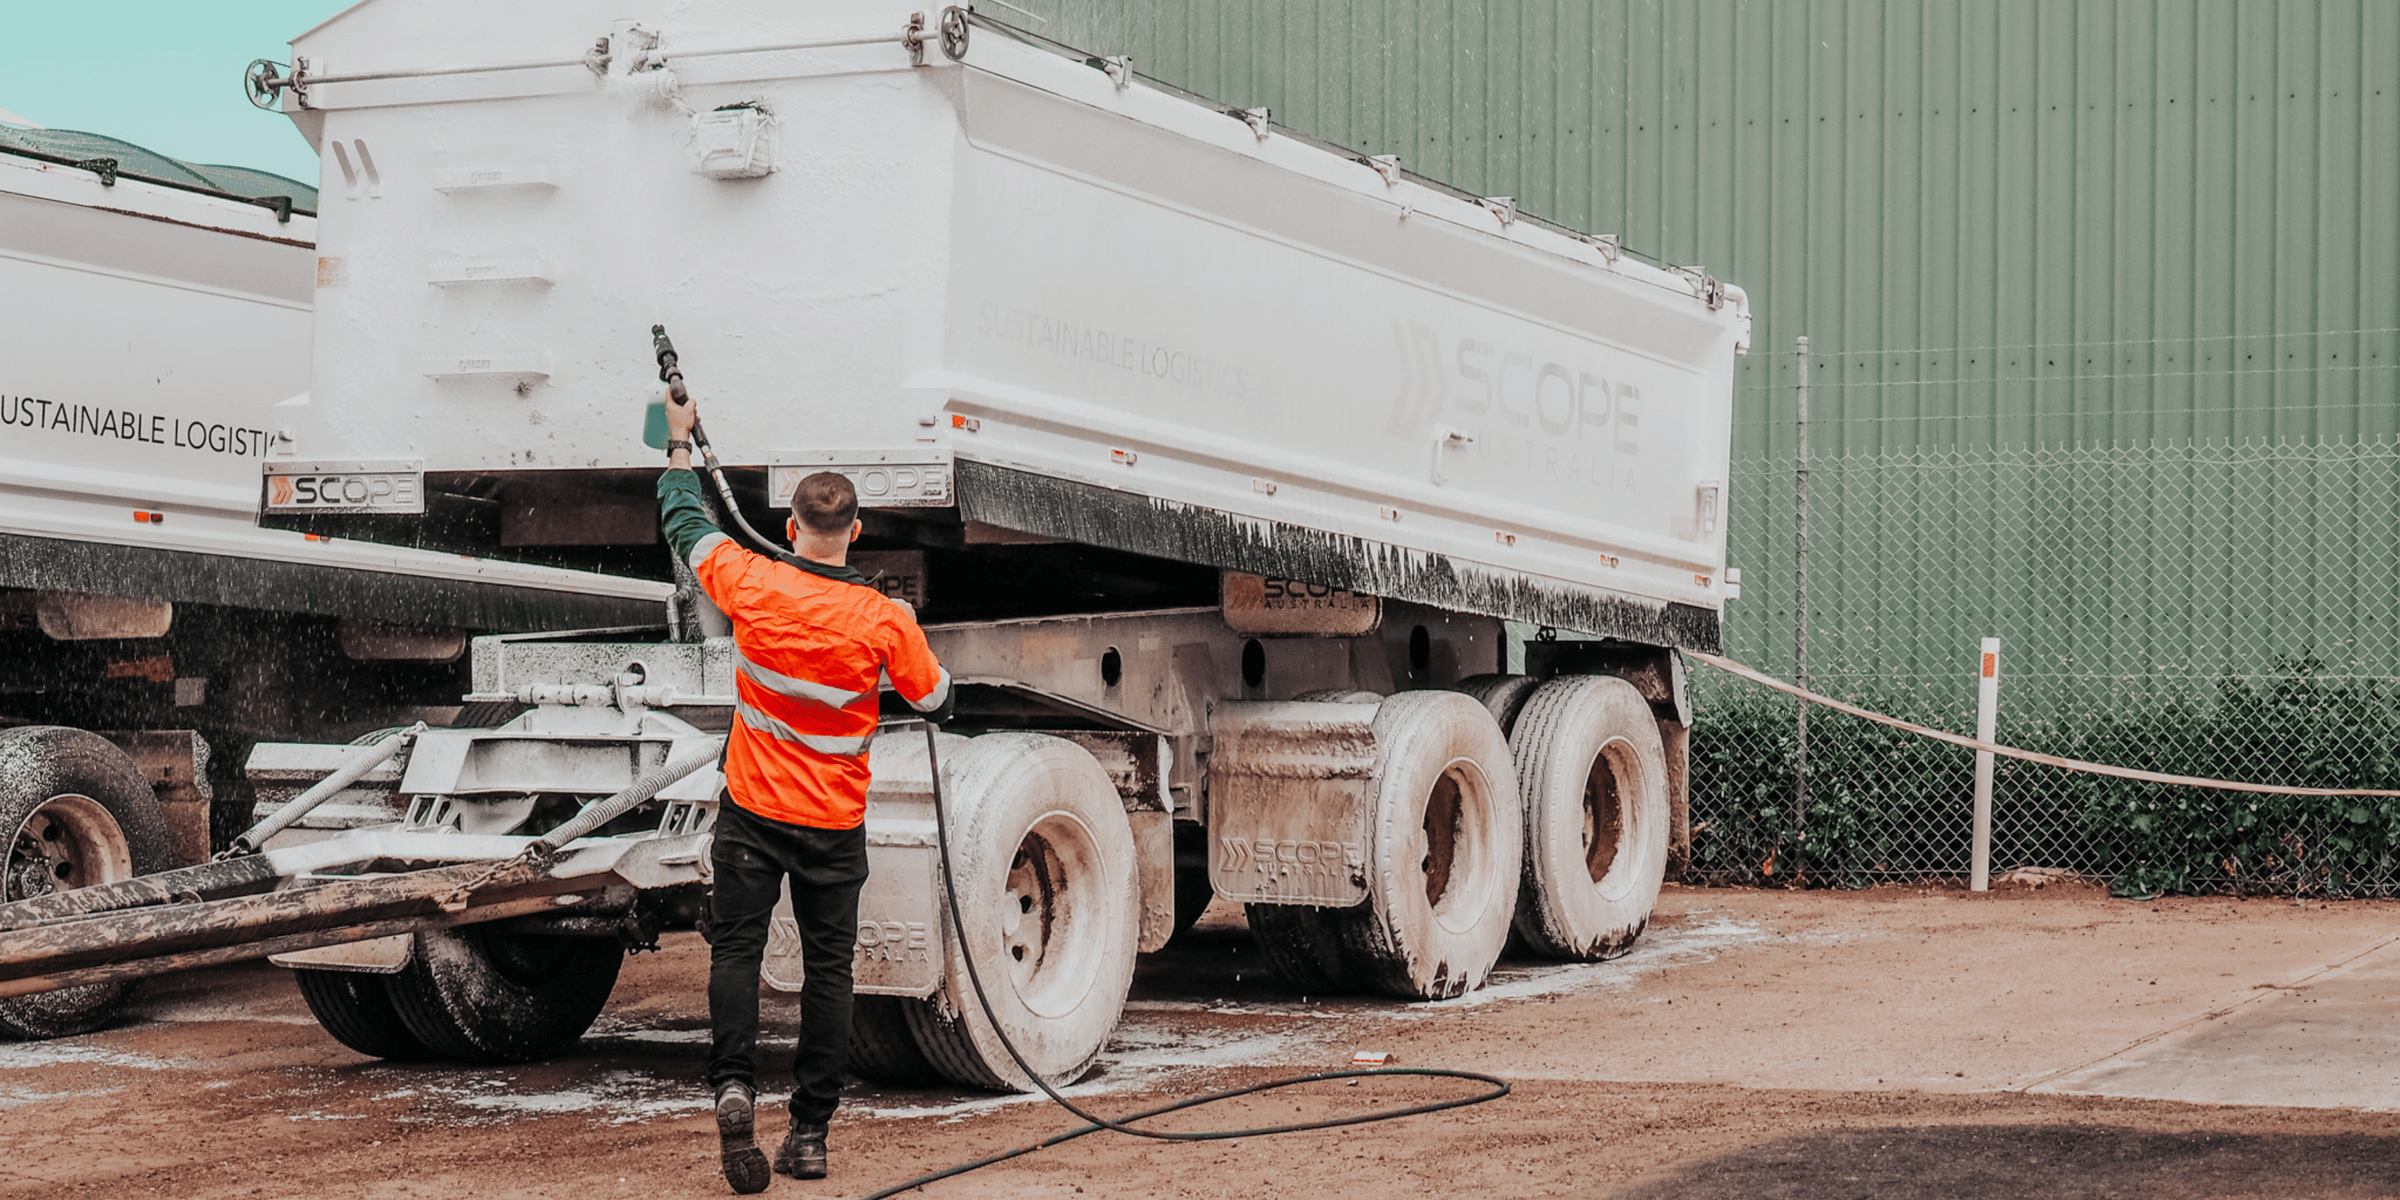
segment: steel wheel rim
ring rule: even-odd
[[[1427,910],[1435,923],[1454,934],[1468,934],[1478,925],[1495,881],[1474,851],[1493,835],[1488,826],[1490,802],[1488,781],[1475,761],[1461,757],[1447,763],[1425,795],[1424,808],[1410,845]]]
[[[1056,1018],[1074,1012],[1096,977],[1098,950],[1095,926],[1103,917],[1106,872],[1096,836],[1073,813],[1051,812],[1036,820],[1020,840],[1004,883],[999,915],[1003,965],[1019,1003],[1038,1016]]]
[[[1582,789],[1581,810],[1583,861],[1590,880],[1607,900],[1620,899],[1631,890],[1630,872],[1620,871],[1628,846],[1639,842],[1633,835],[1640,815],[1629,801],[1631,790],[1625,784],[1635,771],[1632,745],[1621,737],[1607,742],[1595,756]]]
[[[0,864],[0,898],[12,901],[132,878],[133,872],[131,846],[113,816],[97,801],[81,794],[65,793],[51,797],[28,813],[10,837]]]

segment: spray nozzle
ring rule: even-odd
[[[670,395],[676,404],[681,405],[690,402],[678,364],[679,357],[662,324],[654,324],[652,331],[655,354],[659,365],[659,379],[669,385]]]

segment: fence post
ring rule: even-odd
[[[1991,805],[1995,755],[1978,749],[1975,753],[1970,891],[1989,891],[1991,845]],[[1995,741],[2000,639],[1988,636],[1981,641],[1977,687],[1976,739],[1989,743]]]
[[[1796,467],[1795,474],[1795,683],[1804,690],[1810,686],[1807,661],[1808,623],[1809,447],[1809,339],[1802,335],[1796,339],[1797,371]],[[1804,836],[1808,803],[1807,763],[1810,702],[1797,701],[1794,753],[1795,787],[1793,815],[1794,839]]]

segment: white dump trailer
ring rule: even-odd
[[[651,15],[574,0],[367,0],[293,42],[294,61],[252,73],[320,148],[325,166],[311,400],[265,468],[264,523],[323,536],[671,572],[656,526],[653,323],[670,331],[741,511],[766,529],[801,474],[843,470],[868,506],[856,562],[916,604],[960,697],[943,764],[966,945],[946,925],[921,731],[877,740],[858,959],[860,1072],[1026,1087],[995,1035],[1005,1031],[1044,1077],[1074,1078],[1091,1064],[1119,1014],[1137,952],[1158,948],[1212,898],[1244,904],[1264,955],[1298,990],[1448,997],[1479,986],[1513,928],[1540,953],[1585,960],[1620,953],[1642,931],[1676,843],[1688,712],[1675,647],[1714,649],[1729,584],[1723,546],[1732,380],[1749,328],[1742,292],[1410,175],[1402,162],[1341,152],[958,9],[831,0],[662,5]],[[397,870],[440,882],[445,903],[278,945],[328,1029],[357,1050],[390,1056],[524,1057],[575,1039],[605,1000],[619,950],[690,913],[720,792],[709,753],[733,718],[733,654],[721,620],[686,586],[665,633],[480,639],[462,721],[417,733],[371,768],[342,746],[262,745],[249,762],[262,796],[353,832],[282,855],[270,875],[386,888]],[[1525,674],[1506,674],[1508,621],[1600,636],[1529,645]],[[967,954],[993,989],[997,1029],[967,991]],[[774,946],[769,981],[796,985],[796,951]]]
[[[137,176],[163,159],[90,155],[108,144],[85,135],[14,131],[0,142],[0,637],[9,667],[0,687],[0,901],[18,901],[200,861],[249,819],[241,767],[253,741],[340,735],[455,709],[468,633],[654,621],[666,588],[657,583],[259,528],[259,476],[294,413],[306,411],[317,222],[290,197],[249,198],[190,181]],[[0,1035],[79,1033],[115,1009],[124,989],[105,985],[0,1000]]]

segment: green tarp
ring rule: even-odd
[[[15,147],[75,160],[114,159],[121,173],[252,197],[290,196],[296,208],[315,210],[318,189],[271,173],[241,167],[183,162],[112,137],[78,131],[28,128],[0,125],[0,147]]]

